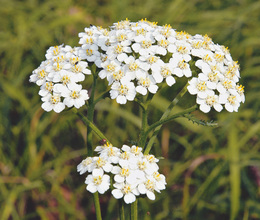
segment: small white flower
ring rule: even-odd
[[[100,194],[104,194],[109,188],[110,184],[110,178],[108,175],[104,174],[104,171],[102,170],[94,170],[92,173],[92,175],[88,175],[85,181],[85,185],[86,183],[87,185],[86,189],[92,193],[94,193],[98,191]]]
[[[91,172],[94,170],[102,170],[106,172],[111,172],[113,168],[113,166],[110,162],[106,160],[107,159],[100,156],[98,157],[93,157],[93,161],[92,165],[93,164],[90,169],[90,173]]]
[[[41,106],[44,110],[48,112],[52,110],[53,110],[57,113],[60,113],[65,108],[65,104],[61,101],[61,97],[60,94],[56,93],[50,94],[50,93],[43,97],[42,98],[43,104]]]
[[[152,179],[154,178],[150,178],[145,181],[145,182],[138,185],[138,191],[142,194],[146,194],[149,199],[151,200],[155,200],[155,196],[154,191],[160,192],[156,185],[154,180]]]
[[[211,107],[214,107],[215,110],[219,112],[223,109],[223,108],[219,101],[219,97],[216,95],[215,94],[213,91],[209,91],[209,92],[206,98],[204,99],[200,99],[202,98],[197,97],[197,101],[196,102],[200,105],[200,109],[202,112],[207,113],[211,110]]]
[[[75,84],[71,84],[67,87],[69,88],[65,91],[60,91],[62,92],[64,97],[65,97],[64,102],[64,104],[68,106],[69,107],[75,106],[77,109],[81,107],[85,104],[85,101],[89,99],[88,92],[87,90],[82,89],[82,85]]]
[[[166,187],[164,186],[168,183],[166,183],[166,179],[164,175],[159,173],[160,172],[155,171],[152,175],[153,178],[155,182],[156,187],[160,190],[164,190]]]
[[[117,199],[125,198],[124,199],[125,203],[128,204],[132,203],[136,200],[136,196],[140,195],[140,194],[137,189],[135,184],[115,183],[114,186],[116,189],[112,190],[112,195]]]
[[[111,99],[116,99],[117,103],[122,104],[126,104],[127,100],[132,101],[134,100],[136,93],[135,87],[133,82],[129,82],[128,80],[121,80],[121,82],[117,82],[117,81],[112,84],[110,93]]]
[[[173,54],[172,57],[169,62],[172,67],[173,71],[173,74],[179,77],[185,76],[186,77],[190,77],[192,76],[192,72],[188,63],[189,62],[184,60],[182,55],[178,54]]]
[[[90,157],[88,157],[82,161],[77,167],[77,172],[81,173],[79,174],[81,175],[87,172],[89,172],[89,170],[93,161],[94,160]]]
[[[195,77],[193,78],[189,81],[189,86],[187,88],[190,94],[194,95],[197,94],[199,98],[204,99],[208,96],[206,95],[211,95],[209,94],[210,93],[208,92],[213,90],[209,90],[205,81],[202,81],[198,78]]]
[[[148,94],[147,93],[147,90],[152,93],[155,94],[157,92],[158,88],[154,79],[153,76],[150,75],[144,72],[143,72],[137,76],[138,82],[138,86],[136,87],[136,91],[141,94],[144,95]]]

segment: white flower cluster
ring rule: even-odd
[[[145,195],[150,199],[154,201],[155,197],[154,191],[159,192],[165,188],[166,183],[164,175],[158,172],[159,168],[157,164],[159,160],[152,155],[145,155],[140,151],[143,149],[134,145],[130,147],[126,145],[123,145],[122,149],[114,147],[110,144],[107,143],[102,146],[97,146],[95,150],[100,155],[95,157],[88,157],[81,162],[77,167],[77,170],[81,175],[87,172],[92,173],[87,176],[85,182],[87,185],[86,189],[92,193],[98,192],[101,194],[105,193],[110,187],[110,177],[108,174],[113,175],[114,184],[113,185],[112,195],[117,199],[123,198],[126,204],[133,203],[136,199],[136,196]]]
[[[42,106],[43,109],[48,112],[52,110],[58,113],[64,110],[65,106],[70,107],[75,106],[77,109],[84,105],[86,100],[89,98],[87,90],[82,89],[82,85],[77,83],[85,81],[85,74],[90,75],[91,73],[89,69],[87,69],[88,63],[84,61],[77,55],[79,48],[72,48],[69,46],[62,46],[58,46],[50,47],[47,51],[45,56],[46,58],[37,69],[35,69],[30,77],[30,82],[36,83],[40,88],[39,94],[42,98],[43,103]]]
[[[198,35],[192,36],[184,32],[177,32],[168,25],[158,27],[156,23],[143,20],[136,22],[131,22],[127,19],[113,25],[109,30],[93,26],[89,28],[85,28],[85,32],[79,34],[80,40],[82,57],[86,58],[90,63],[94,61],[101,70],[99,73],[100,78],[106,78],[111,86],[110,96],[121,104],[125,104],[128,100],[133,101],[137,92],[145,96],[148,91],[153,94],[157,92],[158,88],[157,84],[165,80],[170,87],[176,82],[175,77],[191,77],[192,73],[189,63],[193,57],[197,60],[195,65],[199,68],[201,72],[190,80],[188,90],[190,94],[197,95],[197,102],[203,112],[209,112],[211,107],[220,112],[223,108],[221,104],[224,104],[226,109],[231,112],[237,110],[241,102],[245,100],[243,86],[238,84],[239,76],[239,66],[233,61],[228,49],[223,46],[216,44],[207,36]]]
[[[82,90],[82,86],[75,83],[85,80],[84,74],[92,74],[86,66],[95,64],[98,68],[100,79],[107,79],[109,87],[111,85],[110,95],[111,99],[115,99],[119,104],[124,104],[128,101],[133,101],[137,94],[145,95],[149,92],[155,94],[158,89],[158,84],[165,81],[169,87],[175,84],[178,77],[192,77],[189,83],[188,90],[190,94],[198,96],[196,101],[200,106],[200,110],[206,113],[210,111],[212,107],[218,112],[222,110],[224,105],[229,112],[237,111],[240,103],[245,101],[244,91],[244,87],[238,84],[240,74],[238,65],[232,58],[228,49],[223,46],[214,43],[207,35],[203,36],[198,34],[193,36],[181,31],[176,31],[169,25],[159,26],[154,22],[150,22],[145,19],[137,22],[130,22],[128,19],[115,23],[108,30],[101,27],[93,26],[86,28],[84,32],[79,33],[79,43],[81,47],[73,49],[68,46],[61,46],[51,47],[47,52],[46,56],[47,60],[42,63],[39,68],[33,71],[30,81],[34,82],[41,87],[40,94],[44,103],[42,107],[47,111],[53,110],[59,113],[66,105],[69,107],[74,106],[78,108],[82,106],[88,98],[86,90]],[[199,72],[198,76],[192,76],[190,65],[192,57]],[[60,97],[65,97],[63,102]],[[56,82],[60,86],[54,85]]]

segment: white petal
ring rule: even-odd
[[[173,86],[171,85],[175,84],[176,81],[175,81],[174,77],[170,76],[169,75],[166,79],[166,83],[170,86]]]
[[[131,193],[129,193],[124,196],[124,201],[128,204],[134,202],[136,199],[135,195]]]
[[[97,190],[96,186],[93,184],[91,183],[85,188],[92,193],[95,193]]]
[[[122,104],[126,104],[127,100],[125,96],[121,95],[119,95],[116,99],[117,103]]]
[[[202,112],[207,113],[209,112],[211,108],[210,107],[209,105],[203,104],[201,105],[199,106],[201,107],[199,107]]]
[[[155,200],[155,194],[153,192],[149,191],[146,192],[148,193],[146,193],[148,198],[151,200]]]
[[[145,194],[147,190],[144,184],[143,183],[138,185],[138,189],[141,194]]]
[[[123,197],[123,192],[122,194],[121,190],[117,189],[113,189],[115,190],[112,190],[112,195],[117,199],[119,199]]]

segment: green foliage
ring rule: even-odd
[[[63,44],[77,45],[78,39],[77,34],[91,24],[100,25],[106,27],[117,21],[127,17],[134,22],[142,18],[157,22],[161,25],[168,23],[178,30],[184,30],[192,34],[208,34],[216,42],[229,47],[233,58],[239,61],[241,68],[241,82],[245,87],[246,102],[241,105],[238,113],[223,112],[206,114],[196,111],[194,116],[203,120],[199,121],[192,116],[186,115],[190,120],[179,118],[163,127],[153,148],[154,153],[165,158],[160,161],[161,170],[167,177],[167,190],[158,195],[155,201],[140,198],[139,205],[140,219],[236,219],[240,220],[260,219],[260,208],[259,204],[260,194],[260,112],[260,79],[259,75],[260,57],[260,2],[251,0],[235,1],[236,0],[221,1],[147,0],[143,1],[131,0],[118,1],[112,0],[85,1],[81,0],[23,0],[0,0],[0,45],[0,110],[0,219],[95,219],[92,195],[85,190],[84,177],[76,174],[76,167],[86,154],[85,144],[87,131],[82,121],[69,111],[58,114],[45,112],[40,108],[41,103],[36,86],[28,82],[32,70],[38,67],[43,59],[46,50],[49,46]],[[96,104],[95,123],[115,145],[129,144],[137,140],[141,122],[140,115],[134,103],[127,103],[124,107],[108,100]],[[170,88],[162,88],[161,93],[155,96],[153,100],[149,123],[155,122],[170,103],[170,99],[180,91],[182,85],[177,85]],[[115,219],[118,215],[118,207],[116,201],[107,195],[100,196],[102,213],[105,219]],[[173,114],[194,104],[194,97],[184,96],[185,101],[173,109]],[[196,125],[212,121],[219,123],[217,127],[207,127]],[[101,85],[97,98],[104,89]],[[97,137],[94,142],[99,143]]]

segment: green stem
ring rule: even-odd
[[[138,211],[137,200],[131,204],[131,220],[138,220]]]
[[[190,113],[194,111],[198,108],[197,104],[195,105],[190,108],[176,114],[160,120],[156,122],[150,126],[148,126],[150,127],[146,130],[145,135],[148,136],[149,132],[153,131],[152,130],[162,126],[162,124],[166,123],[175,119],[176,118],[183,116],[186,114]],[[150,151],[152,145],[147,145],[146,150],[145,148],[144,154],[148,154]]]
[[[110,90],[109,90],[107,91],[106,91],[102,94],[94,101],[94,105],[96,105],[96,103],[97,103],[101,100],[109,96]]]
[[[161,117],[160,121],[161,120],[164,119],[169,116],[169,115],[174,107],[175,106],[176,106],[180,99],[184,96],[187,91],[187,86],[190,84],[187,82],[180,92],[177,95],[170,104],[166,110]],[[149,148],[148,152],[148,154],[150,150],[159,132],[161,128],[161,126],[158,126],[154,131],[151,138],[150,139],[146,147],[148,150]]]
[[[91,94],[89,99],[88,102],[89,103],[88,108],[87,117],[89,121],[93,122],[94,114],[95,103],[94,100],[95,91],[96,87],[97,77],[95,70],[95,69],[92,65],[93,84],[92,82]],[[88,151],[88,155],[91,156],[93,155],[92,137],[93,138],[92,132],[92,128],[89,126],[87,126],[87,143],[86,141]]]
[[[125,220],[125,216],[124,203],[123,199],[120,199],[119,202],[119,210],[120,220]]]
[[[99,129],[86,117],[82,114],[83,113],[78,112],[76,108],[71,109],[73,110],[73,112],[77,114],[81,119],[84,123],[86,125],[93,130],[100,139],[106,139],[107,141],[107,142],[111,143]]]
[[[145,145],[146,140],[146,136],[145,133],[148,125],[147,116],[147,106],[144,105],[143,109],[142,110],[142,126],[140,134],[140,137],[138,142],[138,146],[143,148]]]
[[[97,192],[93,194],[94,198],[94,201],[96,213],[96,219],[98,220],[102,220],[101,212],[99,200],[98,192]]]

